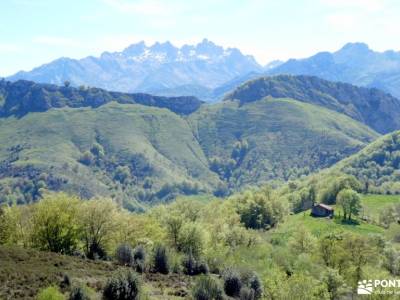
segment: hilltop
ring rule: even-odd
[[[349,84],[337,82],[332,82],[311,76],[304,76],[278,75],[280,76],[263,77],[249,81],[243,84],[226,96],[225,100],[239,100],[241,104],[253,102],[268,96],[276,98],[286,97],[321,106],[344,114],[354,119],[367,125],[380,133],[387,133],[400,128],[400,101],[396,98],[377,89],[370,89],[359,87]]]
[[[287,98],[266,98],[243,105],[236,101],[228,101],[210,106],[204,106],[189,117],[194,133],[210,163],[211,170],[213,170],[232,187],[240,187],[244,185],[254,185],[274,179],[287,180],[298,178],[312,173],[319,169],[329,166],[360,149],[378,136],[376,132],[364,125],[346,116],[322,107]]]
[[[115,92],[111,92],[98,88],[82,87],[78,88],[70,87],[68,81],[62,86],[47,84],[39,84],[29,81],[22,80],[15,82],[0,80],[0,117],[7,117],[13,115],[20,117],[30,112],[43,112],[55,108],[69,107],[74,108],[88,107],[95,108],[113,101],[123,104],[138,104],[155,107],[166,108],[178,114],[189,114],[198,109],[204,102],[201,101],[194,97],[165,97],[139,93],[133,94]]]

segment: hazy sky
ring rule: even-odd
[[[174,44],[196,43],[206,38],[220,45],[240,48],[244,53],[254,55],[259,62],[263,64],[275,59],[282,59],[306,57],[322,50],[336,50],[348,42],[362,41],[368,43],[372,49],[381,51],[388,49],[400,50],[400,0],[204,0],[198,1],[182,0],[7,0],[0,2],[0,76],[9,75],[21,69],[27,70],[62,56],[80,58],[89,55],[98,55],[102,52],[121,50],[130,44],[143,40],[150,44],[155,41],[170,41]]]

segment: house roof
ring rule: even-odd
[[[330,206],[322,203],[318,203],[320,204],[315,205],[321,207],[327,210],[331,211],[335,210]]]

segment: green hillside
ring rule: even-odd
[[[400,131],[397,131],[384,136],[372,143],[356,154],[340,162],[340,163],[333,167],[333,171],[339,170],[340,171],[347,174],[353,175],[365,184],[366,192],[370,192],[389,193],[396,194],[400,193],[400,174],[399,170],[400,164]]]
[[[376,219],[379,214],[379,210],[398,202],[398,194],[400,194],[400,175],[399,171],[400,163],[400,130],[379,138],[358,152],[340,161],[329,168],[322,170],[300,180],[295,180],[290,182],[281,188],[280,193],[286,197],[291,203],[293,210],[297,212],[309,209],[314,201],[330,204],[335,204],[337,193],[344,188],[351,188],[365,194],[374,194],[369,196],[364,196],[363,206],[364,212],[370,218]],[[397,195],[393,198],[388,195]]]
[[[292,98],[297,100],[322,106],[327,108],[347,115],[367,125],[380,133],[388,133],[394,130],[400,129],[400,101],[389,94],[376,89],[361,88],[345,83],[327,81],[314,76],[301,76],[279,75],[280,76],[258,78],[247,82],[236,89],[225,98],[238,100],[243,104],[256,101],[270,95],[275,98]]]
[[[289,180],[330,165],[356,151],[378,136],[375,132],[347,117],[320,107],[287,99],[266,99],[243,106],[236,102],[228,102],[204,107],[197,113],[191,115],[188,121],[168,110],[134,104],[121,104],[112,102],[97,108],[62,108],[40,113],[30,113],[22,118],[9,117],[0,119],[0,137],[3,142],[0,148],[1,202],[16,203],[25,203],[37,199],[44,189],[69,191],[86,198],[100,195],[113,197],[132,209],[137,209],[142,204],[171,199],[177,194],[214,193],[219,196],[248,185],[257,185],[272,179]]]
[[[52,190],[64,190],[79,194],[83,197],[87,198],[99,195],[104,196],[112,196],[121,200],[153,201],[156,196],[158,200],[171,195],[177,189],[189,194],[209,189],[218,182],[218,177],[208,169],[207,160],[195,139],[187,122],[174,113],[164,109],[113,102],[95,109],[83,108],[76,109],[66,108],[54,110],[43,113],[31,113],[20,119],[12,117],[0,120],[0,138],[2,142],[0,149],[2,196],[2,202],[31,202],[30,195],[40,195],[40,189],[46,187]]]
[[[66,191],[87,198],[99,196],[111,197],[130,209],[141,209],[156,202],[169,201],[179,195],[209,195],[224,196],[249,186],[257,186],[272,180],[283,181],[294,180],[329,166],[358,151],[380,136],[373,129],[345,115],[303,99],[310,95],[304,92],[302,100],[266,97],[255,101],[228,100],[207,106],[193,97],[166,98],[140,94],[121,94],[93,88],[76,88],[36,84],[24,81],[12,83],[0,81],[0,141],[0,203],[28,203],[39,199],[45,190]],[[302,91],[302,84],[288,80],[292,90]]]
[[[265,99],[243,105],[236,101],[229,101],[209,106],[204,106],[189,117],[194,133],[210,162],[211,169],[219,173],[220,177],[234,187],[258,183],[274,179],[290,180],[331,165],[361,148],[379,135],[374,131],[344,115],[326,109],[321,107],[289,99],[281,99],[265,98]]]

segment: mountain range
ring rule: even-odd
[[[276,74],[309,75],[317,76],[332,81],[338,81],[345,82],[360,86],[380,88],[398,98],[400,97],[400,52],[390,50],[383,52],[376,52],[372,50],[365,43],[347,43],[344,47],[337,51],[332,53],[328,52],[320,52],[315,55],[305,59],[292,59],[268,71],[269,75]]]
[[[194,45],[185,45],[179,48],[174,46],[170,42],[158,43],[148,46],[143,42],[131,45],[121,52],[105,52],[99,57],[90,56],[79,60],[65,58],[61,58],[42,66],[36,68],[29,72],[20,72],[8,78],[13,81],[20,79],[24,79],[42,83],[48,83],[61,85],[66,81],[70,81],[74,86],[87,85],[115,91],[128,92],[145,92],[160,93],[172,89],[181,89],[185,95],[192,95],[191,91],[197,88],[204,90],[213,89],[238,76],[252,72],[261,72],[263,69],[252,56],[243,55],[237,48],[224,48],[204,39],[201,43]]]
[[[27,72],[21,71],[7,78],[12,81],[23,79],[34,81],[40,83],[48,83],[62,85],[67,80],[75,86],[92,86],[114,91],[127,92],[144,92],[164,96],[195,96],[205,101],[214,101],[222,99],[224,95],[240,84],[252,79],[265,75],[274,75],[283,74],[316,76],[327,80],[344,82],[366,87],[376,87],[400,99],[400,52],[391,51],[377,52],[370,49],[365,43],[349,43],[336,52],[321,52],[308,58],[300,59],[291,59],[285,62],[274,61],[264,66],[260,65],[252,56],[242,54],[237,48],[224,48],[205,39],[197,45],[185,45],[179,48],[169,42],[159,43],[148,46],[143,42],[131,45],[121,52],[105,52],[98,57],[90,56],[79,60],[67,58],[61,58]]]

